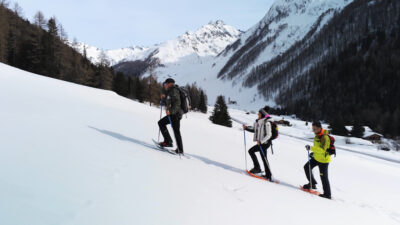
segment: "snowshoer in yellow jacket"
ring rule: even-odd
[[[314,122],[312,125],[313,132],[315,133],[314,144],[312,147],[308,145],[306,147],[307,150],[311,150],[312,152],[310,156],[310,160],[304,165],[304,170],[306,175],[309,182],[308,184],[303,185],[303,189],[316,189],[316,185],[317,183],[312,173],[312,169],[317,166],[319,167],[320,175],[323,187],[324,193],[319,196],[330,199],[331,199],[331,192],[330,185],[328,177],[328,168],[331,158],[328,152],[331,142],[330,144],[329,132],[323,129],[320,122]]]
[[[315,134],[314,141],[314,145],[309,149],[313,152],[314,158],[315,160],[321,163],[328,163],[331,161],[331,157],[329,153],[327,152],[330,147],[330,144],[329,131],[325,130],[322,127],[320,131],[318,134]]]

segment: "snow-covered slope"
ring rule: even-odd
[[[216,56],[219,53],[228,45],[235,41],[239,36],[241,32],[232,26],[227,25],[222,21],[218,20],[203,26],[199,29],[193,32],[189,31],[182,35],[174,39],[166,41],[160,44],[155,45],[151,47],[141,47],[135,46],[126,48],[111,50],[105,50],[104,52],[110,61],[112,65],[125,61],[144,60],[150,56],[156,59],[161,64],[178,62],[181,58],[193,55],[193,56],[198,57]],[[99,57],[102,50],[82,43],[77,45],[77,48],[82,54],[86,46],[87,55],[90,60],[95,63],[99,62]]]
[[[342,150],[330,165],[330,176],[334,201],[326,200],[300,191],[297,186],[306,182],[303,169],[307,156],[303,146],[310,141],[282,135],[274,143],[274,155],[268,154],[273,174],[280,181],[280,185],[255,179],[244,174],[244,157],[243,134],[237,123],[232,129],[211,124],[205,114],[191,113],[181,123],[186,156],[181,158],[155,150],[150,139],[158,136],[157,122],[160,110],[121,97],[112,92],[86,87],[33,74],[0,64],[0,147],[0,224],[15,225],[27,224],[34,225],[61,224],[87,225],[161,224],[272,224],[327,224],[383,224],[388,225],[400,223],[400,213],[398,188],[400,183],[400,165]],[[252,116],[240,111],[232,111],[232,115],[250,120]],[[252,137],[247,133],[247,149],[252,142]],[[296,136],[299,132],[294,130],[290,133]]]

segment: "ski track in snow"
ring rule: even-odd
[[[281,184],[276,184],[250,177],[245,171],[243,133],[236,122],[232,129],[215,125],[208,120],[209,114],[191,113],[182,120],[181,127],[186,155],[181,157],[161,151],[150,140],[158,134],[159,109],[121,97],[112,92],[90,88],[32,74],[0,64],[0,125],[0,224],[12,225],[81,224],[109,225],[114,224],[261,224],[268,218],[268,224],[322,224],[373,224],[400,224],[398,187],[400,182],[400,168],[398,164],[350,152],[340,151],[330,165],[330,178],[334,201],[330,201],[301,191],[297,186],[306,183],[303,166],[307,159],[304,147],[313,133],[301,121],[291,120],[293,127],[281,127],[282,132],[291,136],[282,135],[274,142],[274,155],[268,154],[273,175]],[[398,158],[398,154],[374,152],[374,147],[356,139],[367,153],[377,156]],[[254,120],[255,115],[232,109],[229,114],[249,123]],[[246,133],[247,151],[253,144],[251,134]],[[360,145],[353,144],[348,149],[359,151]],[[247,155],[249,167],[253,164]],[[344,145],[339,137],[338,145]],[[318,184],[319,192],[323,188]]]

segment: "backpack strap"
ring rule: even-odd
[[[320,141],[322,145],[322,141],[324,136],[328,136],[328,137],[330,141],[330,145],[328,149],[327,149],[325,153],[325,157],[329,154],[329,150],[337,150],[336,149],[336,147],[334,146],[332,146],[332,139],[330,135],[328,134],[323,134],[322,136],[321,134]],[[335,155],[336,158],[336,151],[335,151],[334,155]]]
[[[328,136],[326,134],[322,134],[321,136],[320,134],[320,142],[322,146],[326,143],[322,143],[325,142],[324,137],[324,136]],[[328,150],[329,148],[325,150],[325,157],[328,152]]]
[[[273,148],[273,144],[271,140],[271,153],[274,154]]]
[[[272,128],[272,122],[267,120],[266,118],[264,125],[264,131],[266,135],[267,133],[267,132],[266,128],[267,130],[266,125],[267,123],[271,123],[271,136],[269,140],[267,141],[271,141],[272,144],[272,137],[273,139],[272,133],[273,135]]]

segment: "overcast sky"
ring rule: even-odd
[[[195,30],[211,21],[220,20],[241,30],[246,30],[255,24],[266,14],[274,0],[140,0],[45,0],[10,0],[17,3],[22,7],[24,16],[32,21],[33,15],[39,10],[43,12],[46,17],[55,16],[62,24],[67,32],[70,39],[76,38],[82,42],[105,49],[112,49],[137,45],[148,46],[174,38],[190,30]]]

